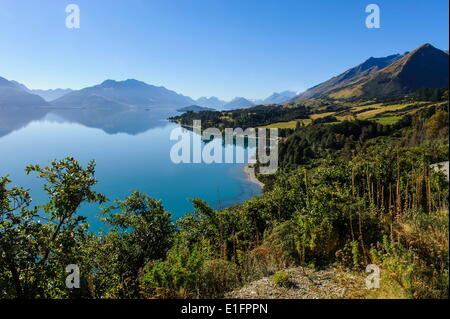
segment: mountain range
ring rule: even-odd
[[[245,98],[241,97],[236,97],[232,101],[228,102],[221,100],[216,97],[202,97],[195,101],[191,98],[177,93],[160,86],[154,86],[134,79],[130,79],[123,81],[107,80],[98,85],[93,86],[77,90],[65,89],[43,90],[35,90],[29,89],[24,85],[15,81],[11,81],[1,78],[0,85],[0,105],[21,106],[46,106],[50,105],[59,107],[108,108],[149,107],[155,106],[162,107],[177,108],[195,105],[207,108],[221,108],[226,109],[247,107],[265,103],[270,104],[281,103],[287,100],[293,96],[290,91],[275,93],[265,100],[260,100],[256,103]]]
[[[337,99],[360,98],[370,98],[390,95],[409,94],[421,88],[437,88],[448,87],[449,83],[449,75],[448,70],[449,54],[434,47],[430,44],[424,44],[412,52],[408,52],[402,55],[397,54],[381,58],[370,58],[363,63],[331,79],[311,88],[292,99],[290,102],[304,102],[311,99],[322,97]]]
[[[237,97],[232,100],[224,105],[223,104],[223,109],[233,109],[250,107],[255,105],[255,103],[254,103],[249,100],[242,97]]]
[[[221,100],[216,97],[202,97],[196,100],[196,105],[211,108],[229,108],[246,107],[263,104],[281,104],[292,99],[297,95],[296,92],[285,90],[287,91],[273,93],[272,95],[264,99],[248,99],[241,97],[237,97],[232,100],[228,102]]]
[[[183,107],[189,105],[195,104],[195,101],[189,97],[177,93],[160,86],[158,87],[133,79],[129,79],[124,81],[107,80],[100,84],[80,90],[71,92],[53,101],[52,105],[58,106],[79,107],[110,107],[115,108],[136,106],[141,107],[161,106],[174,107]]]
[[[50,102],[68,93],[74,91],[71,89],[61,89],[61,88],[45,90],[39,89],[30,89],[22,83],[12,80],[13,81],[9,81],[14,84],[18,87],[29,93],[37,95],[43,98],[45,101]]]
[[[323,97],[334,99],[369,98],[390,95],[399,95],[411,93],[421,88],[435,88],[448,87],[449,83],[448,63],[449,59],[448,52],[440,50],[429,44],[424,44],[415,50],[404,54],[397,54],[379,58],[372,57],[360,64],[298,95],[291,90],[273,94],[265,99],[257,100],[250,100],[243,97],[237,97],[228,103],[215,97],[202,97],[196,100],[160,86],[155,86],[133,79],[123,81],[107,80],[97,85],[74,91],[67,89],[43,90],[31,90],[21,83],[0,77],[0,106],[24,107],[29,106],[49,106],[83,108],[102,108],[117,109],[135,107],[165,107],[171,109],[177,109],[194,105],[210,108],[221,109],[233,109],[244,108],[260,104],[276,104],[296,102],[302,102]]]
[[[287,90],[282,92],[276,93],[274,93],[270,96],[265,99],[259,100],[261,99],[253,100],[252,101],[252,102],[259,105],[262,104],[281,104],[294,98],[297,94],[296,92]]]
[[[225,105],[228,102],[218,99],[219,98],[212,96],[214,97],[200,97],[200,98],[196,100],[196,105],[209,108],[219,108]]]
[[[30,93],[38,95],[48,102],[54,101],[55,100],[63,96],[68,93],[72,92],[74,90],[70,89],[64,89],[59,88],[55,89],[51,89],[47,90],[35,89],[29,90]]]

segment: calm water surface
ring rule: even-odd
[[[171,130],[179,126],[166,120],[173,113],[163,110],[101,110],[91,111],[84,109],[69,110],[53,109],[4,109],[0,109],[0,177],[8,174],[13,181],[13,185],[31,189],[34,205],[46,202],[46,194],[41,190],[42,182],[33,175],[26,176],[24,169],[28,164],[48,165],[52,159],[60,159],[70,156],[85,164],[94,158],[96,162],[96,177],[99,181],[96,190],[103,193],[111,200],[122,199],[129,195],[131,190],[138,190],[162,201],[165,207],[176,219],[193,210],[189,198],[202,198],[215,208],[223,208],[260,194],[261,190],[258,186],[247,181],[242,169],[243,164],[173,164],[170,158],[170,149],[176,142],[169,139]],[[80,210],[80,214],[87,216],[94,230],[107,229],[98,219],[99,207],[85,204]],[[186,134],[193,135],[190,131],[186,130]],[[228,145],[221,148],[234,147]],[[251,152],[255,150],[245,150]]]

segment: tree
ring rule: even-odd
[[[122,201],[118,201],[103,210],[104,220],[113,228],[104,240],[100,249],[108,249],[100,253],[105,259],[99,263],[104,270],[109,268],[110,275],[108,279],[117,279],[115,284],[118,288],[117,294],[122,297],[136,297],[140,295],[139,287],[145,265],[150,261],[165,258],[167,252],[171,246],[174,229],[170,213],[166,212],[161,202],[137,191],[133,191],[131,196]]]
[[[0,277],[1,289],[18,298],[55,298],[72,295],[70,291],[65,287],[65,267],[70,264],[83,264],[84,256],[82,247],[88,238],[86,219],[76,214],[78,209],[83,202],[104,202],[107,198],[91,189],[97,182],[94,177],[95,173],[95,162],[90,162],[85,170],[74,158],[67,158],[63,160],[51,162],[51,166],[42,168],[38,165],[30,165],[25,169],[28,174],[35,172],[46,181],[43,189],[49,194],[49,203],[30,210],[31,198],[27,191],[17,188],[7,189],[8,179],[4,177],[0,183],[0,259]]]

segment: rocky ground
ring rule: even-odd
[[[362,274],[357,275],[350,272],[336,269],[331,269],[316,271],[306,268],[292,268],[285,271],[291,275],[290,284],[286,287],[281,287],[273,282],[272,277],[266,277],[253,282],[242,288],[229,293],[225,298],[236,299],[322,299],[363,298],[365,293],[365,278]]]

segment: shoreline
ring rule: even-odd
[[[264,188],[265,184],[258,180],[255,173],[255,169],[254,164],[246,164],[242,169],[246,175],[248,181],[252,182],[252,183],[256,184],[261,187],[261,191]]]

